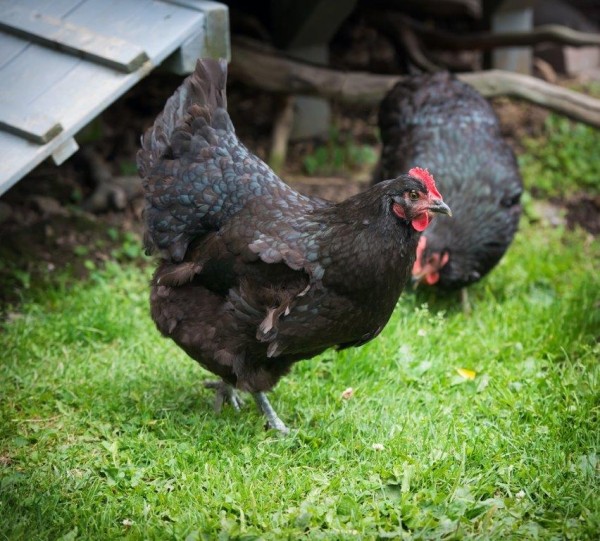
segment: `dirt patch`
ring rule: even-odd
[[[67,209],[63,207],[61,212],[51,215],[38,214],[34,219],[29,215],[28,223],[14,223],[0,228],[0,317],[12,305],[19,302],[26,290],[35,289],[53,284],[68,271],[68,275],[76,279],[86,278],[89,273],[111,259],[138,261],[141,254],[140,236],[141,224],[128,219],[125,213],[108,213],[100,218],[76,209]]]
[[[578,194],[566,202],[566,218],[568,227],[572,229],[579,226],[593,235],[600,235],[600,195],[593,196],[586,194]]]
[[[490,102],[500,121],[502,134],[506,139],[516,153],[524,150],[521,141],[527,137],[540,137],[543,133],[544,125],[547,118],[550,113],[546,109],[533,105],[520,102],[506,98],[495,98]]]

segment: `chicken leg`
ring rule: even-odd
[[[204,383],[205,388],[215,389],[215,395],[214,410],[218,415],[221,411],[224,403],[230,403],[235,410],[238,412],[243,404],[243,400],[236,390],[230,385],[222,381],[210,381]]]
[[[254,392],[253,396],[258,406],[267,419],[268,427],[276,430],[285,435],[289,434],[290,431],[279,417],[271,405],[266,395],[262,392]]]
[[[468,316],[471,314],[471,304],[470,304],[468,292],[466,287],[462,287],[460,291],[461,303],[462,305],[463,313]]]

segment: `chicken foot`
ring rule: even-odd
[[[243,404],[243,400],[236,390],[230,385],[222,381],[210,381],[204,383],[204,388],[215,389],[215,396],[214,409],[217,414],[220,414],[225,403],[230,403],[235,410],[238,412]]]
[[[215,389],[215,395],[214,410],[218,415],[222,410],[224,403],[230,403],[235,410],[239,411],[244,402],[235,388],[223,381],[209,381],[204,383],[204,388]],[[276,430],[283,434],[289,434],[289,430],[276,413],[265,394],[261,392],[255,392],[253,396],[259,408],[267,419],[268,428]]]
[[[267,397],[264,392],[254,392],[253,396],[258,406],[267,419],[268,428],[274,429],[285,435],[289,434],[289,430],[274,410]]]

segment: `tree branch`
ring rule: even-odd
[[[377,25],[380,29],[394,44],[397,50],[404,50],[415,65],[424,71],[433,72],[443,69],[429,60],[422,49],[420,37],[410,24],[410,20],[402,16],[393,18],[377,17]]]
[[[545,25],[536,27],[529,31],[500,33],[477,33],[460,35],[433,29],[415,20],[397,13],[386,12],[381,14],[370,13],[369,17],[370,21],[386,25],[393,24],[399,29],[403,26],[410,26],[428,45],[448,50],[462,50],[467,49],[490,50],[500,47],[531,46],[545,42],[552,42],[576,47],[591,46],[600,46],[600,34],[580,32],[561,25]]]
[[[391,87],[404,77],[371,74],[363,72],[342,72],[293,59],[251,40],[236,38],[232,40],[232,52],[231,73],[249,85],[271,92],[318,96],[347,103],[378,104]],[[485,97],[491,97],[505,95],[523,99],[600,129],[600,100],[557,86],[529,76],[497,70],[457,74],[457,78],[474,87]]]

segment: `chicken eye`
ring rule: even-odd
[[[409,192],[409,196],[410,200],[415,201],[419,199],[419,196],[417,192],[418,191],[412,190]]]

